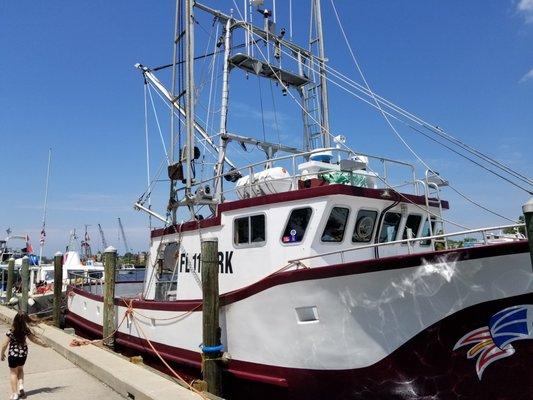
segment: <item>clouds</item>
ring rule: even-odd
[[[533,0],[519,0],[517,4],[517,10],[520,14],[524,16],[526,22],[529,23],[533,23]]]
[[[533,69],[532,69],[524,75],[520,80],[519,83],[523,83],[531,81],[533,81]],[[533,0],[528,0],[531,1],[533,2]]]

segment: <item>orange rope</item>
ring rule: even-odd
[[[128,307],[116,329],[113,330],[108,336],[104,337],[101,339],[90,340],[86,339],[73,339],[70,344],[71,347],[75,347],[85,345],[91,344],[95,344],[99,342],[103,342],[109,339],[115,335],[115,334],[119,329],[128,315],[132,315],[133,311],[133,309],[131,305],[127,305],[127,302],[126,304]]]
[[[182,377],[169,365],[155,348],[151,342],[146,335],[144,331],[137,321],[135,317],[132,320],[138,332],[141,333],[144,338],[149,345],[152,350],[160,360],[177,379],[183,383],[192,391],[196,393],[201,396],[204,400],[208,400],[208,398],[190,384]]]
[[[151,319],[157,321],[166,321],[176,319],[181,319],[186,317],[193,313],[195,310],[199,309],[202,305],[201,303],[190,310],[178,315],[166,318],[157,318],[151,317],[141,313],[136,310],[132,311],[137,315],[138,315],[147,319]]]

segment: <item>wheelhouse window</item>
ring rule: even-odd
[[[410,214],[412,215],[408,215],[402,237],[404,239],[408,239],[408,229],[411,229],[413,237],[414,238],[416,238],[421,224],[422,219],[421,215]]]
[[[157,300],[169,300],[172,291],[175,291],[177,287],[177,265],[180,248],[178,242],[171,242],[164,245],[163,250],[159,253],[157,261],[156,270],[155,292],[154,299]]]
[[[379,237],[379,243],[390,242],[395,240],[397,235],[401,219],[401,214],[396,212],[389,212],[384,215],[383,222]]]
[[[435,219],[431,218],[431,232],[430,229],[429,221],[426,217],[422,230],[421,235],[421,237],[426,237],[431,235],[432,231],[434,235],[435,233]],[[424,240],[420,241],[420,245],[423,246],[428,246],[431,244],[431,240],[427,239],[429,240]]]
[[[349,209],[342,207],[334,207],[331,212],[327,222],[321,238],[322,242],[342,242],[344,235],[347,220],[349,213]]]
[[[179,246],[177,242],[170,242],[165,245],[162,256],[158,265],[158,273],[157,277],[159,281],[169,281],[175,272],[178,259],[179,251]]]
[[[304,236],[312,214],[312,209],[309,207],[292,210],[283,233],[282,238],[282,243],[297,243],[302,241]]]
[[[377,211],[367,210],[362,209],[358,211],[355,225],[354,230],[352,237],[352,242],[369,242],[372,240],[372,236],[374,229],[376,219],[378,214]]]
[[[265,216],[262,214],[258,215],[250,216],[234,219],[234,242],[236,245],[255,244],[264,243],[266,238],[265,231]]]

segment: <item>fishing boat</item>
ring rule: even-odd
[[[199,376],[202,364],[201,240],[215,237],[218,242],[220,306],[220,351],[226,352],[224,395],[232,399],[297,399],[532,398],[531,363],[533,349],[533,277],[527,239],[522,235],[506,236],[506,240],[493,240],[495,232],[525,228],[523,223],[448,231],[452,223],[446,216],[451,205],[440,194],[452,183],[430,168],[422,172],[409,163],[350,149],[347,137],[330,133],[328,87],[334,77],[353,87],[353,81],[329,67],[324,44],[320,0],[312,0],[309,47],[296,44],[276,23],[276,11],[259,0],[244,2],[243,13],[226,13],[199,2],[178,1],[171,86],[169,90],[155,74],[161,69],[136,64],[148,89],[157,91],[171,109],[171,140],[168,170],[170,196],[166,216],[155,212],[143,195],[135,206],[163,224],[150,232],[151,245],[142,294],[115,299],[118,328],[115,337],[116,345],[140,353],[159,355],[191,376]],[[285,95],[292,97],[303,118],[301,148],[228,131],[230,80],[253,76],[271,82]],[[195,81],[195,33],[202,12],[215,21],[211,57],[218,57],[221,71],[218,127],[209,129],[198,118]],[[78,330],[97,336],[102,334],[102,298],[81,287],[69,288],[67,322]],[[396,115],[430,134],[462,143],[441,129],[407,112],[363,86],[359,87],[382,117]],[[231,160],[231,148],[258,148],[265,157],[240,167]],[[483,154],[485,162],[508,173],[531,193],[532,180]],[[215,154],[213,176],[200,179],[201,150]],[[461,238],[478,236],[476,246],[463,246]],[[465,145],[473,158],[483,153]]]

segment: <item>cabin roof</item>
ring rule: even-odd
[[[211,218],[195,221],[189,221],[182,224],[178,224],[163,228],[155,229],[150,232],[152,238],[175,233],[195,230],[220,225],[221,223],[220,214],[224,212],[253,207],[313,198],[335,195],[345,195],[366,198],[395,201],[402,203],[413,203],[419,205],[425,206],[425,197],[409,194],[400,193],[390,189],[377,189],[357,187],[339,184],[330,185],[306,188],[274,194],[259,196],[247,199],[229,201],[219,205],[217,215]],[[429,198],[429,205],[435,207],[439,207],[439,201],[434,198]],[[441,205],[443,209],[449,209],[449,203],[441,199]]]

